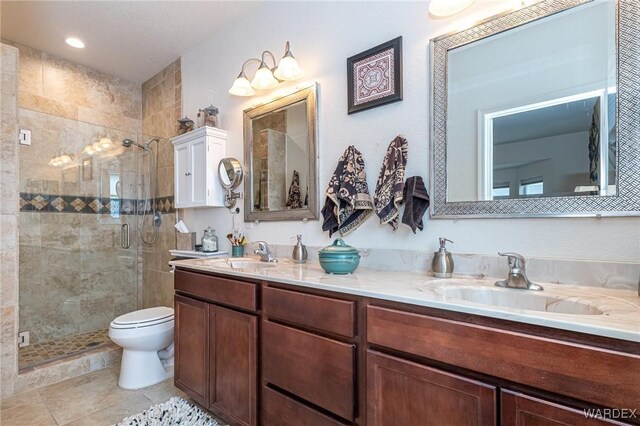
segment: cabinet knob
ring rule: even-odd
[[[191,172],[187,172],[186,171],[185,176],[190,176],[191,174]]]

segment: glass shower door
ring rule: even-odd
[[[19,367],[24,368],[48,362],[109,343],[107,332],[110,323],[115,317],[137,308],[139,257],[136,230],[136,213],[138,185],[138,169],[136,153],[123,147],[121,141],[125,138],[137,139],[135,134],[29,110],[20,109],[20,126],[32,131],[32,146],[20,146],[20,226],[19,249],[20,274],[19,293],[19,332],[29,332],[30,344],[19,349]]]

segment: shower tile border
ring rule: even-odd
[[[150,212],[152,205],[140,199],[123,199],[103,197],[48,194],[21,192],[19,199],[19,212],[63,213],[100,214],[140,215],[145,211]],[[175,207],[174,196],[164,196],[154,199],[153,201],[157,210],[163,213],[175,213]]]

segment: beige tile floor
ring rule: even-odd
[[[181,391],[173,386],[173,378],[161,383],[144,389],[131,391],[119,388],[117,384],[118,374],[114,369],[108,368],[71,379],[36,390],[28,391],[2,401],[0,407],[0,426],[44,426],[71,425],[75,426],[110,425],[119,421],[126,417],[140,412],[157,403],[163,402],[174,396],[188,397]]]

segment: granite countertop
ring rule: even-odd
[[[361,267],[349,275],[331,275],[324,272],[316,260],[299,265],[286,260],[273,264],[258,262],[257,258],[231,258],[234,268],[224,259],[194,259],[168,262],[175,268],[186,269],[289,284],[299,286],[435,308],[597,335],[636,342],[640,342],[640,298],[636,292],[628,290],[546,283],[542,282],[545,291],[540,292],[495,288],[495,279],[480,279],[467,276],[454,276],[449,279],[435,278],[424,272],[384,271]],[[503,296],[517,302],[518,308],[460,300],[459,295],[466,292],[479,294],[483,297],[497,297],[497,304]],[[574,314],[551,312],[555,308],[592,312],[597,314]],[[549,311],[524,309],[536,304]]]

